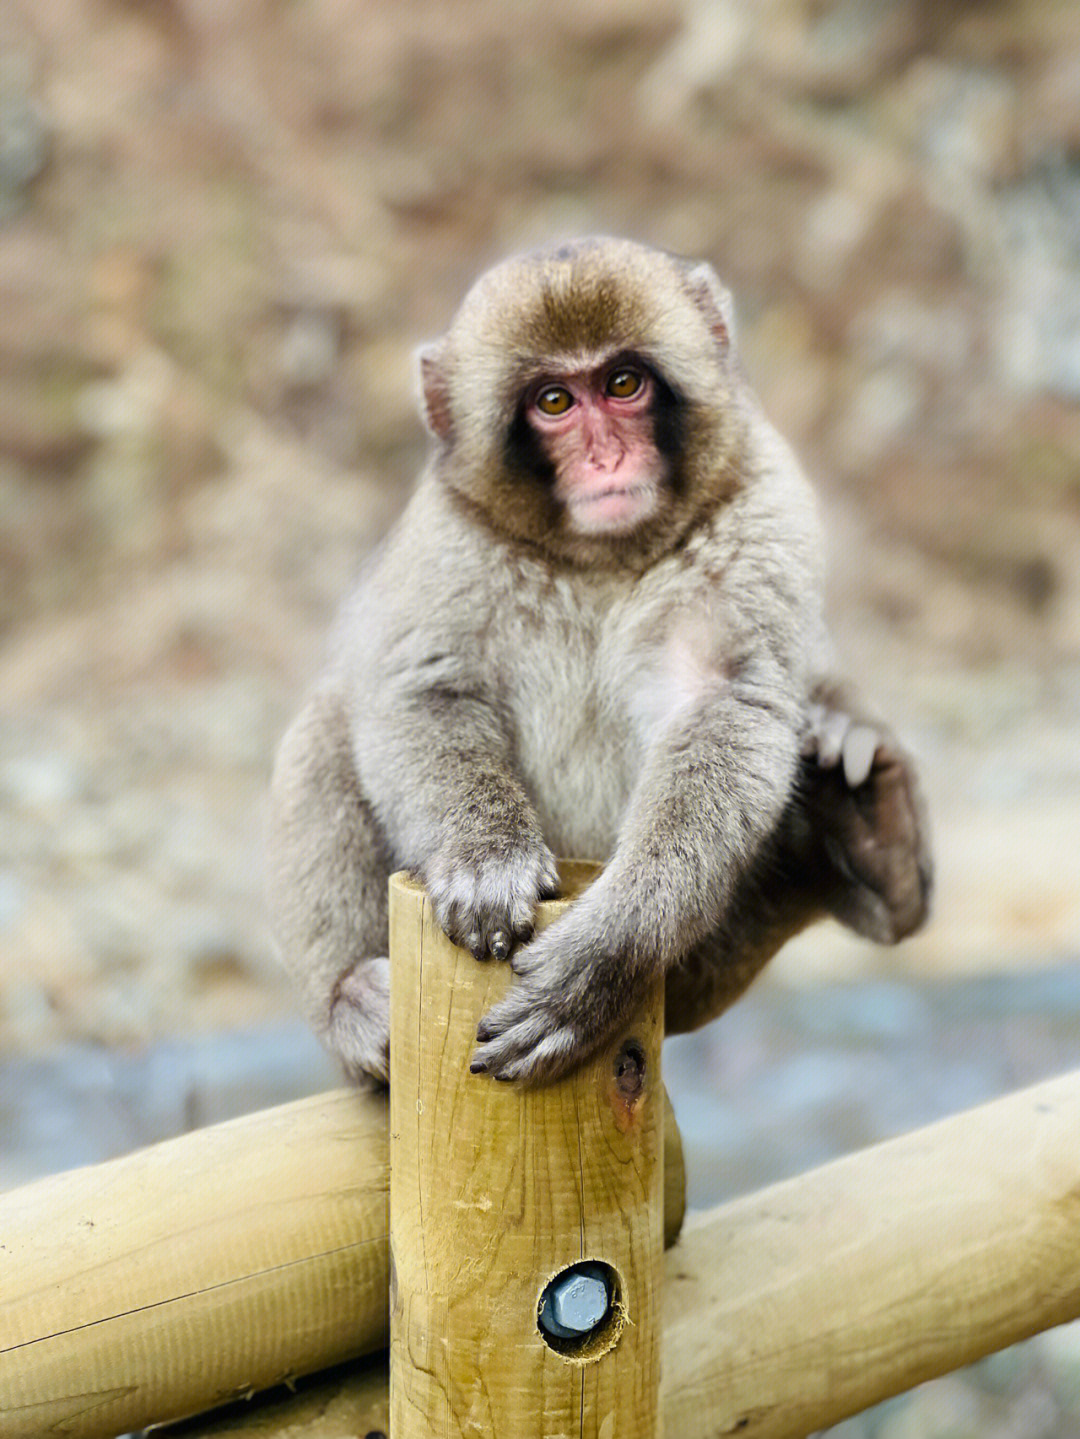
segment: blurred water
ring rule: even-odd
[[[665,1047],[665,1076],[686,1145],[690,1204],[702,1208],[1080,1064],[1080,965],[1069,964],[1029,974],[1006,974],[922,984],[879,982],[785,990],[763,983],[716,1023],[693,1035],[670,1038]],[[305,1027],[299,1024],[162,1042],[142,1052],[123,1053],[79,1043],[41,1056],[0,1061],[0,1188],[58,1170],[110,1158],[154,1141],[339,1084],[338,1072]]]

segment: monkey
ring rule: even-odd
[[[420,388],[432,453],[401,519],[366,565],[337,622],[329,663],[282,742],[270,786],[270,894],[276,931],[314,1027],[355,1079],[389,1082],[388,874],[404,868],[424,883],[443,931],[480,960],[509,961],[514,982],[480,1022],[471,1070],[503,1081],[550,1082],[572,1070],[608,1038],[652,983],[664,979],[668,1031],[691,1030],[725,1010],[789,936],[825,913],[885,944],[917,930],[927,914],[932,872],[922,799],[912,765],[885,725],[863,716],[836,679],[824,612],[823,548],[816,499],[792,452],[761,411],[736,358],[730,297],[712,268],[629,240],[590,237],[503,260],[472,285],[444,337],[419,352]],[[603,860],[599,876],[543,934],[532,934],[537,904],[559,892],[555,854]]]

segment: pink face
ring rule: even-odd
[[[631,361],[616,361],[588,371],[549,375],[533,386],[527,398],[525,416],[555,469],[555,495],[564,505],[573,528],[583,534],[625,534],[655,513],[669,468],[655,443],[656,382],[647,370]]]

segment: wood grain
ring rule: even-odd
[[[662,992],[658,986],[646,1007],[583,1070],[550,1087],[527,1090],[468,1073],[477,1021],[510,981],[508,965],[480,964],[445,938],[421,889],[399,875],[391,883],[392,1033],[391,1146],[391,1431],[396,1439],[512,1436],[516,1439],[653,1439],[657,1435],[663,1194]],[[620,1309],[603,1337],[579,1356],[557,1353],[537,1326],[538,1297],[553,1274],[582,1259],[603,1259],[620,1275]],[[614,1058],[628,1037],[640,1045],[645,1057],[643,1088],[629,1099],[615,1085]],[[541,906],[540,927],[558,918],[567,900]]]
[[[800,1439],[886,1398],[1065,1321],[1080,1319],[1080,1072],[1022,1091],[691,1218],[678,1244],[667,1254],[663,1334],[664,1439]],[[315,1394],[305,1399],[311,1427],[288,1424],[289,1405],[279,1410],[279,1428],[228,1429],[236,1439],[348,1439],[345,1430],[323,1425]],[[197,1430],[200,1439],[213,1439],[219,1431],[211,1423]],[[371,1403],[374,1389],[357,1394],[357,1402]],[[346,1410],[351,1385],[336,1397]]]

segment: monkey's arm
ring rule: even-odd
[[[508,995],[480,1022],[474,1066],[503,1079],[549,1080],[571,1068],[607,1036],[644,991],[716,927],[758,849],[778,823],[798,758],[794,717],[782,702],[770,703],[763,688],[753,683],[745,690],[735,683],[676,719],[648,757],[612,858],[604,872],[558,923],[513,957],[516,981]]]
[[[927,917],[932,883],[932,864],[925,810],[913,764],[885,724],[868,715],[832,681],[816,687],[796,783],[780,825],[743,877],[719,927],[668,972],[666,986],[666,1027],[672,1033],[698,1028],[732,1004],[785,942],[813,922],[830,914],[853,930],[879,943],[894,944],[917,930]]]
[[[809,711],[798,772],[780,823],[738,877],[719,924],[666,972],[668,1032],[697,1028],[733,1003],[783,944],[810,923],[830,913],[856,931],[882,943],[895,943],[921,926],[928,910],[932,871],[925,814],[913,766],[886,726],[864,715],[833,682],[817,686]],[[578,1003],[586,1001],[579,987]]]
[[[371,772],[377,813],[397,863],[415,869],[430,894],[438,922],[454,942],[467,948],[479,959],[507,957],[515,942],[529,938],[537,902],[557,892],[558,880],[554,859],[543,839],[536,813],[514,770],[507,733],[497,705],[476,673],[471,673],[432,637],[424,639],[424,656],[411,659],[402,672],[384,677],[371,708],[355,724],[360,773]]]

